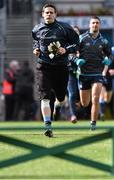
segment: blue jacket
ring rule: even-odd
[[[38,62],[42,63],[46,63],[54,65],[59,64],[65,64],[66,66],[68,59],[68,54],[71,53],[75,53],[79,48],[79,37],[78,35],[69,24],[61,22],[59,22],[55,20],[55,22],[51,24],[46,24],[43,22],[35,26],[32,31],[32,36],[34,40],[33,45],[33,49],[38,48],[40,49],[40,55],[38,59]],[[64,55],[60,55],[56,56],[52,59],[51,60],[49,56],[50,52],[48,50],[49,43],[55,42],[59,41],[61,45],[62,48],[63,46],[66,50],[66,52]]]
[[[88,30],[87,32],[80,35],[80,57],[78,58],[86,60],[85,61],[85,62],[86,63],[79,67],[80,74],[84,74],[88,75],[95,74],[93,75],[101,74],[103,74],[102,73],[104,66],[103,61],[105,56],[111,57],[111,47],[106,39],[99,33],[96,39],[95,38],[94,40]]]

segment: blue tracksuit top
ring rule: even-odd
[[[71,53],[75,53],[79,48],[79,37],[78,35],[69,24],[55,20],[55,22],[51,24],[46,24],[43,22],[42,22],[34,27],[32,31],[32,36],[34,40],[33,45],[33,49],[38,48],[40,49],[40,55],[38,59],[38,62],[42,63],[46,63],[54,65],[61,65],[59,64],[67,65],[68,59],[68,54]],[[59,41],[61,45],[62,48],[63,46],[66,50],[66,52],[64,55],[60,55],[56,56],[52,59],[51,60],[49,56],[50,52],[48,50],[48,45],[53,42],[56,42]]]
[[[111,48],[107,40],[99,33],[96,39],[93,39],[91,34],[90,35],[89,31],[88,31],[80,35],[80,53],[80,59],[85,59],[86,63],[79,67],[78,71],[80,74],[87,75],[101,75],[104,67],[104,64],[102,62],[105,56],[111,57]]]

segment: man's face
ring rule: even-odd
[[[42,13],[42,17],[43,17],[46,24],[50,24],[54,22],[56,18],[56,14],[55,10],[51,7],[47,7],[47,9],[46,7]]]
[[[91,19],[90,22],[89,26],[90,30],[90,32],[95,33],[99,32],[100,25],[100,21],[97,19]]]

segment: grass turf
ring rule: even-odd
[[[105,130],[97,130],[93,132],[88,129],[79,130],[73,129],[63,129],[59,130],[55,129],[54,132],[54,138],[48,138],[43,135],[43,129],[37,129],[37,127],[43,127],[43,122],[0,122],[0,135],[6,136],[12,139],[22,141],[24,145],[28,146],[30,148],[26,148],[23,144],[21,148],[21,146],[9,144],[4,142],[0,142],[0,162],[7,160],[12,158],[13,159],[19,156],[23,156],[20,163],[19,159],[15,160],[15,164],[11,165],[9,160],[9,165],[7,162],[5,168],[0,168],[0,179],[59,179],[101,179],[99,180],[106,179],[114,179],[114,176],[107,172],[103,171],[90,167],[62,159],[52,156],[47,155],[40,158],[36,157],[36,158],[30,156],[32,149],[31,151],[32,146],[36,145],[40,146],[42,152],[44,150],[41,148],[50,148],[58,145],[76,140],[98,134],[99,132],[103,132]],[[100,141],[92,144],[80,147],[67,150],[68,154],[80,156],[89,159],[104,163],[110,165],[112,164],[112,143],[111,139]],[[90,122],[86,121],[81,121],[76,124],[71,124],[70,122],[60,121],[53,122],[53,127],[62,127],[60,126],[68,127],[88,126]],[[103,122],[99,121],[98,126],[114,126],[114,121],[108,120]],[[27,161],[24,161],[24,156],[28,155]],[[38,153],[36,149],[36,152],[35,157],[37,153]],[[38,155],[39,157],[40,150]],[[27,143],[30,145],[26,145]]]

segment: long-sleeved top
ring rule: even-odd
[[[40,49],[40,55],[38,59],[38,62],[43,63],[47,63],[52,65],[63,64],[67,64],[68,58],[68,54],[73,53],[75,53],[79,48],[79,37],[78,35],[69,24],[61,22],[55,20],[55,22],[51,24],[46,24],[43,22],[42,22],[38,25],[35,26],[32,31],[32,36],[35,41],[34,41],[33,45],[33,49],[38,48]],[[53,57],[55,58],[51,59],[49,56],[50,52],[48,51],[48,47],[50,44],[51,43],[56,42],[58,41],[62,47],[66,49],[66,53],[63,55],[59,55]]]
[[[111,46],[109,44],[108,40],[106,39],[99,33],[96,39],[93,39],[91,33],[88,31],[80,35],[80,53],[80,59],[84,59],[85,60],[85,64],[84,64],[78,68],[78,72],[81,74],[86,75],[96,75],[100,74],[101,76],[104,66],[103,61],[105,56],[112,58],[111,57]]]

